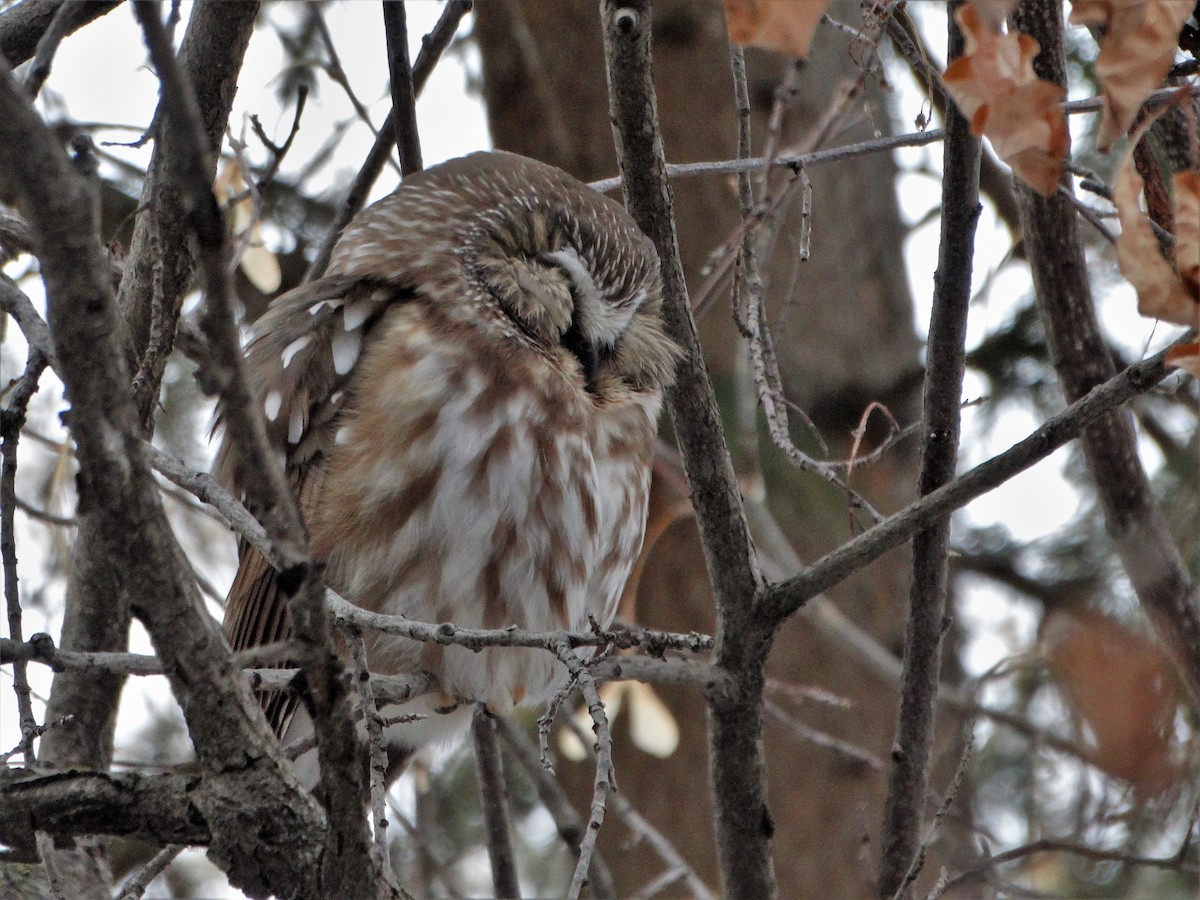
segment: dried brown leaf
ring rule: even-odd
[[[1106,151],[1129,130],[1145,98],[1161,85],[1173,62],[1180,30],[1193,9],[1194,0],[1074,0],[1069,20],[1071,24],[1103,27],[1105,33],[1100,42],[1100,53],[1095,64],[1095,72],[1104,88],[1105,101],[1099,137],[1099,149]]]
[[[1079,721],[1088,727],[1091,761],[1104,771],[1128,782],[1145,794],[1159,794],[1179,778],[1181,771],[1175,756],[1174,719],[1180,696],[1174,669],[1159,644],[1093,609],[1055,610],[1043,623],[1040,648],[1059,691]]]
[[[1191,342],[1172,348],[1168,353],[1166,357],[1167,364],[1183,370],[1195,377],[1200,378],[1200,342]]]
[[[1164,255],[1160,243],[1139,203],[1143,183],[1130,152],[1123,160],[1113,186],[1113,199],[1122,230],[1116,246],[1118,262],[1122,273],[1138,292],[1138,310],[1141,315],[1191,327],[1200,326],[1200,178],[1195,172],[1179,172],[1173,177],[1174,243],[1169,255]],[[1150,118],[1138,129],[1131,146],[1154,120]]]
[[[966,53],[947,68],[942,81],[964,115],[970,120],[973,134],[987,136],[999,156],[1012,168],[1015,174],[1044,196],[1055,193],[1062,173],[1062,161],[1068,149],[1068,134],[1065,117],[1060,105],[1065,91],[1036,77],[1031,63],[1039,51],[1039,43],[1025,34],[1003,33],[994,16],[984,16],[974,3],[960,9],[956,16],[966,40]]]
[[[740,46],[755,46],[801,58],[807,57],[814,33],[829,0],[723,0],[730,39]]]

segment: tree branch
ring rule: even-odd
[[[771,615],[783,619],[793,614],[809,600],[832,587],[884,553],[910,539],[912,535],[1000,485],[1044,459],[1060,447],[1081,435],[1087,427],[1136,396],[1151,389],[1170,373],[1163,362],[1168,351],[1164,350],[1132,366],[1090,391],[1008,450],[982,463],[943,487],[912,503],[886,520],[818,560],[803,572],[768,588],[762,605]]]
[[[404,2],[388,2],[382,4],[392,100],[392,117],[396,144],[400,157],[402,178],[422,170],[423,164],[415,108],[416,96],[409,54],[406,10]]]
[[[745,513],[711,385],[698,342],[681,265],[651,72],[651,6],[648,0],[627,3],[616,0],[603,0],[601,9],[612,120],[627,208],[655,244],[661,261],[664,287],[664,312],[669,332],[684,350],[676,381],[667,396],[700,529],[708,574],[716,596],[719,619],[715,664],[732,678],[734,688],[729,695],[709,697],[710,763],[723,891],[727,896],[773,897],[776,887],[770,852],[772,825],[766,803],[762,699],[765,663],[773,632],[756,611],[762,581],[750,542]]]
[[[574,855],[579,855],[584,825],[559,784],[541,763],[538,747],[520,727],[507,718],[499,718],[496,723],[500,736],[509,747],[511,754],[533,782],[540,800],[555,822],[560,837]],[[599,853],[593,853],[589,871],[589,885],[592,896],[599,898],[612,898],[616,896],[611,874]]]
[[[347,224],[364,206],[371,189],[385,165],[396,138],[394,108],[388,114],[379,130],[374,143],[339,208],[334,222],[327,231],[303,279],[305,283],[320,277],[328,265],[333,247]],[[462,19],[472,8],[474,0],[448,0],[438,21],[428,35],[423,38],[422,47],[413,66],[412,77],[414,94],[419,97],[429,76],[453,38]]]
[[[261,411],[247,380],[234,313],[229,248],[225,225],[205,172],[207,145],[200,108],[175,57],[158,14],[158,4],[135,3],[134,7],[160,81],[166,115],[163,133],[177,167],[170,170],[183,195],[197,239],[205,299],[202,327],[210,342],[210,366],[200,377],[220,395],[221,409],[229,439],[237,442],[240,462],[251,475],[246,480],[248,496],[288,566],[279,574],[285,591],[291,595],[288,610],[309,696],[320,761],[320,794],[329,822],[322,861],[321,884],[367,898],[387,884],[372,862],[366,824],[362,811],[362,768],[358,761],[358,743],[351,718],[348,694],[340,676],[341,666],[333,649],[320,574],[309,558],[306,529],[280,467],[274,460]]]
[[[10,149],[0,165],[0,186],[16,198],[34,229],[47,295],[49,322],[71,408],[69,424],[78,451],[81,529],[88,524],[93,542],[88,570],[74,572],[94,597],[105,596],[110,617],[112,598],[131,598],[150,633],[188,722],[202,768],[209,776],[190,801],[203,811],[214,831],[213,854],[246,891],[261,894],[287,883],[289,890],[315,889],[313,845],[320,846],[324,826],[317,808],[282,771],[283,759],[249,693],[231,665],[228,649],[203,606],[161,506],[155,483],[141,456],[138,421],[130,397],[121,339],[122,324],[112,297],[107,259],[98,239],[98,225],[89,185],[75,172],[52,133],[42,124],[6,67],[0,65],[0,144]],[[102,730],[80,734],[82,751],[105,746]]]
[[[518,874],[511,840],[508,804],[508,794],[496,732],[496,721],[481,704],[477,704],[472,721],[471,730],[486,836],[486,846],[491,867],[494,895],[499,898],[520,897]]]
[[[12,68],[18,66],[34,56],[39,41],[50,27],[60,9],[66,4],[68,0],[26,0],[8,8],[0,16],[0,54]],[[107,0],[77,4],[71,12],[69,21],[64,28],[64,34],[71,34],[117,7],[120,3]]]
[[[56,837],[107,835],[143,840],[156,844],[210,845],[214,836],[202,804],[195,802],[202,778],[197,774],[177,775],[110,774],[94,772],[69,772],[38,776],[25,769],[0,770],[0,842],[16,848],[33,847],[35,830]]]
[[[947,598],[947,557],[951,522],[947,516],[914,535],[902,685],[882,831],[878,890],[880,897],[905,896],[919,871],[918,854],[930,756],[932,752]],[[927,343],[918,493],[924,497],[954,480],[957,465],[966,337],[975,235],[979,212],[979,164],[982,144],[955,106],[948,107],[943,162],[941,228],[932,312]],[[956,59],[964,52],[964,38],[951,13],[949,17],[948,59]]]
[[[1177,549],[1137,453],[1136,438],[1128,414],[1115,411],[1096,420],[1083,435],[1083,449],[1105,516],[1106,526],[1133,587],[1158,636],[1170,650],[1194,702],[1200,702],[1200,598]],[[1113,363],[1095,316],[1089,277],[1073,208],[1060,193],[1046,200],[1018,184],[1018,199],[1039,311],[1044,322],[1055,365],[1068,400],[1075,400],[1112,376]],[[1027,0],[1014,12],[1014,24],[1037,40],[1043,49],[1033,65],[1039,77],[1061,85],[1067,84],[1062,23],[1058,10]]]

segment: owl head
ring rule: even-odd
[[[558,357],[579,375],[597,400],[623,385],[638,388],[662,387],[669,383],[679,351],[663,329],[658,256],[652,244],[620,205],[554,167],[507,152],[481,152],[453,160],[408,177],[397,191],[364,212],[348,229],[334,254],[329,273],[371,277],[404,271],[435,290],[459,280],[459,313],[489,328],[497,324],[481,307],[490,305],[506,318],[502,325],[543,353]],[[376,247],[382,255],[363,250]]]

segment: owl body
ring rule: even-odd
[[[352,222],[335,250],[327,277],[277,299],[256,325],[247,358],[269,426],[301,499],[317,559],[325,561],[327,583],[350,601],[371,611],[474,628],[587,629],[590,617],[608,625],[642,541],[656,421],[676,350],[662,329],[657,261],[652,247],[620,207],[551,167],[508,154],[476,154],[420,173]],[[502,713],[518,703],[544,703],[563,678],[562,665],[544,650],[496,647],[479,652],[374,633],[365,637],[371,671],[390,674],[429,673],[441,692],[384,714],[425,713],[425,721],[396,726],[388,736],[400,753],[458,727],[461,711],[477,700]],[[288,633],[270,569],[246,549],[225,618],[235,648],[278,640]],[[310,726],[278,702],[272,719],[290,741]],[[236,485],[239,476],[235,449],[227,444],[220,455],[221,472]]]

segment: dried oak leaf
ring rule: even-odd
[[[1041,48],[1037,41],[1025,34],[1003,33],[995,17],[984,17],[974,4],[963,7],[955,14],[966,40],[966,52],[946,69],[942,80],[964,116],[970,119],[972,134],[986,136],[999,156],[1011,167],[1016,175],[1045,197],[1057,190],[1069,141],[1065,117],[1061,107],[1064,89],[1036,77],[1031,63]]]
[[[794,0],[723,0],[728,32],[732,40],[741,47],[751,45],[801,58],[807,57],[815,30],[829,0],[805,0],[801,3]]]
[[[1174,60],[1179,32],[1194,8],[1194,0],[1074,0],[1069,20],[1070,24],[1105,27],[1094,70],[1104,89],[1104,106],[1098,144],[1101,151],[1105,152],[1128,131],[1146,97],[1162,83]]]
[[[1078,722],[1086,727],[1085,739],[1091,761],[1102,770],[1133,785],[1143,795],[1160,794],[1184,775],[1177,759],[1174,721],[1181,693],[1173,667],[1159,644],[1093,609],[1061,609],[1049,613],[1041,627],[1039,648],[1055,683]]]
[[[1164,255],[1160,243],[1139,204],[1144,180],[1137,174],[1131,153],[1120,166],[1113,188],[1113,199],[1122,230],[1116,245],[1119,268],[1138,292],[1138,310],[1141,315],[1191,327],[1200,327],[1200,174],[1189,171],[1176,174],[1172,180],[1175,235],[1169,257]],[[1168,359],[1172,363],[1195,373],[1195,353],[1180,352],[1185,348],[1175,348],[1178,360]]]

